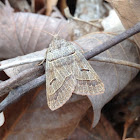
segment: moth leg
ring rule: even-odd
[[[47,50],[45,54],[45,57],[41,62],[37,64],[38,66],[43,64],[45,61],[47,57],[48,49]]]

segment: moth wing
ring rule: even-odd
[[[95,95],[100,94],[105,92],[103,91],[105,91],[103,82],[102,82],[97,74],[93,69],[89,63],[85,58],[82,53],[78,50],[77,50],[75,54],[74,69],[74,75],[76,79],[77,83],[76,87],[74,91],[74,93],[81,95]]]
[[[76,80],[75,80],[73,75],[72,74],[72,56],[70,56],[63,58],[63,57],[50,62],[46,60],[46,87],[47,99],[48,105],[51,110],[55,110],[59,108],[65,104],[68,101],[72,94],[75,88],[76,84]]]

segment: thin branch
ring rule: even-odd
[[[92,50],[85,53],[84,55],[87,60],[90,59],[95,56],[101,53],[117,44],[134,35],[140,32],[140,22],[139,22],[131,28],[118,35],[113,38],[108,40],[102,44],[96,47],[96,49],[92,49]]]
[[[37,87],[44,83],[46,78],[45,74],[27,83],[26,84],[16,88],[10,92],[6,98],[0,103],[0,112],[2,111],[8,106],[19,99],[24,95],[27,93],[28,93],[28,91]]]
[[[35,62],[39,62],[43,60],[45,56],[46,50],[46,49],[32,53],[22,56],[15,57],[15,58],[5,60],[0,62],[0,71],[2,71],[2,70],[17,66],[31,63]]]
[[[0,83],[0,97],[11,91],[12,89],[22,85],[40,76],[44,73],[44,69],[43,66],[36,66],[36,67],[25,70],[17,75],[13,77],[12,77],[9,79],[5,81],[1,82]]]
[[[99,29],[100,30],[101,30],[101,26],[98,25],[89,21],[88,22],[76,17],[73,17],[70,12],[68,7],[67,6],[64,10],[65,16],[69,19],[70,19],[84,23],[88,24],[94,27]],[[94,22],[98,22],[100,20],[94,20]]]

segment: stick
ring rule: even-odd
[[[0,82],[0,97],[11,91],[12,89],[24,84],[40,76],[44,73],[44,69],[43,66],[36,66],[36,67],[25,70],[17,75],[13,77],[9,78],[11,79],[5,80],[7,81]]]
[[[27,93],[28,93],[28,91],[39,86],[44,83],[46,78],[45,74],[27,83],[26,84],[16,88],[10,92],[6,98],[0,103],[0,112],[2,112],[2,110],[3,110],[8,106],[19,99],[24,95]]]

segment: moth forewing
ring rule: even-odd
[[[72,94],[74,90],[76,85],[76,81],[72,73],[73,61],[73,57],[72,55],[74,50],[71,49],[71,51],[67,52],[67,55],[64,54],[64,51],[62,47],[66,47],[64,46],[59,44],[58,40],[55,39],[50,45],[52,48],[48,50],[47,54],[46,65],[46,89],[48,105],[51,110],[55,110],[59,108],[68,101]],[[63,43],[64,41],[62,40],[61,42]],[[54,50],[51,49],[53,48]]]
[[[93,69],[89,63],[85,58],[81,52],[80,50],[75,47],[75,60],[73,64],[74,65],[73,69],[74,67],[74,76],[77,82],[77,86],[75,88],[74,93],[82,95],[95,95],[104,93],[105,90],[103,82],[102,82],[97,74]]]

